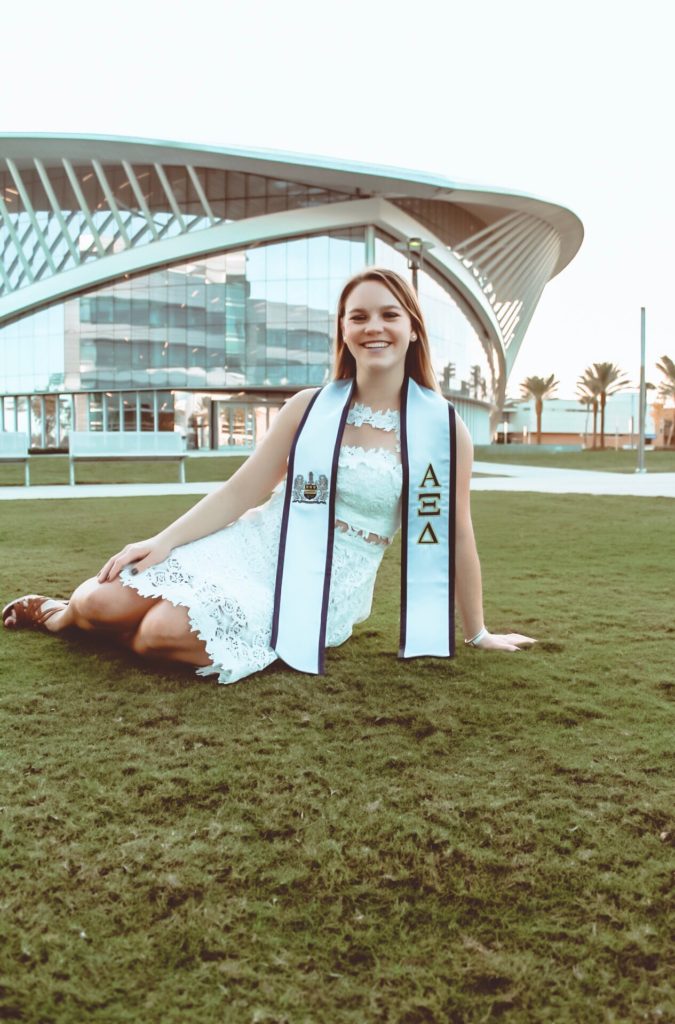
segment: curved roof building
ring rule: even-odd
[[[345,278],[365,265],[378,264],[409,273],[405,248],[412,237],[425,243],[419,286],[439,380],[480,442],[489,439],[489,414],[500,410],[509,374],[544,286],[575,256],[584,235],[579,219],[563,207],[522,194],[469,186],[417,172],[265,151],[225,149],[102,136],[0,135],[0,360],[1,428],[29,430],[35,448],[61,448],[70,429],[176,429],[185,432],[192,447],[252,446],[289,392],[328,380],[336,299]]]

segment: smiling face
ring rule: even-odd
[[[368,372],[400,369],[403,373],[407,349],[415,333],[409,314],[393,294],[383,283],[373,280],[364,280],[354,287],[346,298],[344,316],[341,321],[342,333],[346,346],[356,362],[357,369]]]

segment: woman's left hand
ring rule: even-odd
[[[520,634],[515,633],[503,634],[492,634],[488,632],[474,646],[483,649],[514,651],[518,651],[524,649],[519,645],[528,645],[536,643],[536,639]]]

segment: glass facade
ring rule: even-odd
[[[6,327],[0,329],[0,393],[16,393],[51,392],[65,389],[64,341],[65,337],[65,304],[61,303],[23,318]]]
[[[437,247],[418,274],[419,291],[429,330],[434,368],[444,393],[485,420],[504,403],[507,350],[514,359],[545,283],[567,263],[582,241],[581,223],[568,211],[524,197],[463,187],[439,178],[316,159],[301,163],[292,154],[213,150],[136,139],[4,136],[0,167],[0,323],[0,429],[27,432],[35,449],[65,449],[71,430],[183,432],[190,446],[225,450],[252,446],[289,393],[329,379],[336,299],[346,277],[368,264],[383,264],[408,275],[407,259],[398,250],[412,235],[434,239]],[[442,251],[444,267],[434,269],[432,259]]]
[[[192,261],[107,286],[69,303],[68,328],[73,352],[79,345],[79,368],[73,367],[78,389],[161,387],[181,388],[298,387],[324,383],[329,365],[334,313],[330,307],[345,278],[364,263],[362,232],[354,230],[339,236],[329,235],[291,240]]]
[[[302,387],[324,384],[330,377],[336,303],[345,279],[365,266],[365,228],[350,229],[270,243],[201,258],[120,280],[26,317],[0,330],[0,428],[29,432],[34,449],[65,448],[70,429],[120,431],[178,430],[185,436],[188,447],[230,451],[252,448],[264,433],[287,395]],[[492,368],[474,327],[446,287],[423,269],[419,274],[419,294],[428,327],[434,368],[444,389],[478,399],[487,397],[493,381]],[[408,276],[407,260],[386,237],[375,236],[375,262]]]

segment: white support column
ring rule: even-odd
[[[60,423],[61,401],[61,397],[58,393],[54,396],[55,404],[55,444],[56,448],[60,448],[61,444],[61,427]]]
[[[0,396],[0,432],[5,432],[5,401],[4,396]]]
[[[158,163],[154,163],[154,167],[167,197],[172,211],[179,224],[181,232],[186,232],[186,225],[169,182],[162,165]]]
[[[157,391],[152,391],[153,407],[153,431],[156,433],[159,429],[159,410],[158,395]]]
[[[188,163],[186,167],[191,181],[201,203],[211,224],[215,225],[217,221],[197,175],[193,167]]]
[[[512,336],[504,339],[507,373],[510,373],[513,366],[525,333],[540,297],[559,256],[559,244],[557,239],[553,239],[540,259],[537,267],[533,269],[529,283],[522,295],[522,312]]]
[[[507,339],[510,339],[512,333],[517,325],[519,316],[522,310],[523,302],[516,301],[509,305],[508,313],[500,322],[502,331],[502,335],[505,347],[507,346]]]
[[[110,211],[116,222],[121,236],[125,244],[125,248],[129,248],[131,243],[125,226],[122,220],[110,186],[105,176],[104,170],[98,160],[92,158],[92,164],[107,200]]]
[[[548,260],[550,253],[554,247],[558,246],[558,240],[554,232],[542,237],[530,250],[525,252],[517,265],[512,268],[508,273],[504,273],[505,268],[499,268],[498,279],[495,283],[498,290],[505,294],[513,292],[521,295],[523,287],[530,281],[531,270],[544,259]]]
[[[528,249],[528,243],[534,240],[544,225],[533,218],[527,216],[515,230],[499,240],[499,244],[496,244],[486,252],[479,262],[481,271],[491,277],[495,275],[501,276],[518,257],[521,251]]]
[[[122,165],[130,183],[132,190],[154,239],[158,240],[160,236],[150,211],[135,173],[131,165],[127,161],[123,160]]]
[[[365,262],[366,266],[373,266],[375,263],[375,229],[374,225],[367,225],[365,229]]]
[[[46,447],[46,404],[44,395],[39,395],[40,415],[40,432],[41,446],[44,450]]]
[[[141,407],[140,392],[136,390],[135,396],[136,418],[135,431],[140,432],[141,430]]]
[[[108,419],[107,398],[107,394],[103,391],[101,394],[102,418],[102,428],[104,432],[108,432]]]
[[[37,239],[44,254],[47,263],[52,273],[56,273],[56,267],[49,247],[42,231],[39,225],[29,197],[17,168],[13,161],[7,157],[6,163],[12,177],[22,200],[25,210],[28,215]]]
[[[120,433],[123,433],[125,429],[125,425],[124,421],[125,417],[124,402],[124,393],[120,391],[118,394],[118,407],[119,427]]]
[[[78,250],[74,244],[73,240],[69,232],[67,224],[60,209],[60,205],[57,199],[43,164],[39,159],[34,158],[34,164],[48,198],[54,214],[61,229],[62,235],[77,265],[81,264],[81,258]]]
[[[466,239],[457,245],[454,250],[459,259],[473,259],[500,238],[511,231],[516,223],[521,220],[526,219],[527,215],[519,212],[515,212],[504,217],[494,224],[490,225],[474,235]],[[479,240],[482,244],[476,245]]]
[[[4,249],[0,254],[0,277],[4,283],[5,288],[8,293],[14,290],[13,289],[10,278],[5,268]]]
[[[8,211],[2,195],[0,195],[0,216],[9,234],[17,252],[18,257],[31,284],[36,280],[31,266],[25,255],[22,242],[18,237],[13,225]]]
[[[62,162],[73,191],[80,206],[81,211],[84,215],[93,237],[95,244],[100,256],[105,256],[106,252],[95,224],[83,193],[74,171],[72,165],[68,159],[62,157]]]

